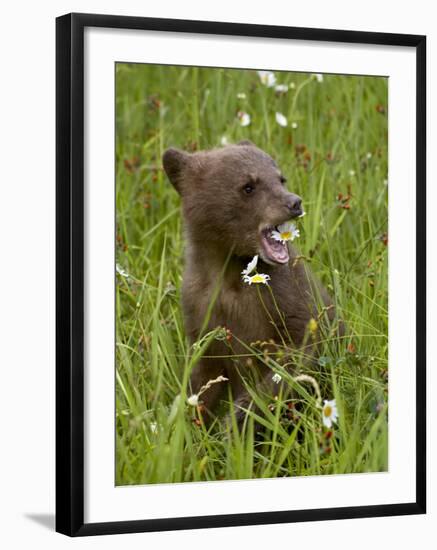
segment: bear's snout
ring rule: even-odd
[[[303,211],[302,210],[302,200],[299,196],[292,193],[288,193],[287,195],[285,204],[288,209],[289,210],[292,217],[297,217],[301,215],[302,215]]]

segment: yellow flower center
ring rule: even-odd
[[[330,405],[326,405],[324,408],[323,413],[325,417],[330,417],[332,414],[332,407]]]
[[[292,235],[290,231],[286,231],[288,232],[283,232],[281,233],[281,237],[283,240],[287,240],[291,239]]]
[[[263,283],[264,281],[264,276],[263,278],[260,274],[256,274],[251,277],[253,283]]]

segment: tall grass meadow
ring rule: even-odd
[[[285,72],[263,73],[247,70],[162,66],[118,63],[116,69],[116,485],[122,485],[337,474],[385,471],[388,465],[388,303],[387,80],[380,77],[321,75]],[[247,349],[247,357],[268,361],[273,375],[278,374],[281,388],[277,399],[251,392],[261,414],[249,410],[243,429],[238,431],[231,411],[230,422],[220,417],[207,427],[198,408],[187,403],[189,373],[212,339],[229,337],[221,326],[204,336],[192,347],[185,337],[180,298],[184,242],[179,197],[167,179],[160,162],[166,147],[175,146],[190,151],[218,147],[247,138],[274,157],[286,176],[288,189],[302,197],[306,216],[299,221],[300,237],[295,241],[301,255],[330,292],[347,329],[344,338],[323,340],[321,354],[316,361],[299,364],[298,369],[285,371],[278,357],[265,357],[261,346]],[[335,401],[339,417],[328,428],[323,421],[323,401]],[[293,388],[294,399],[289,399],[288,388]]]

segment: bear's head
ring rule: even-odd
[[[286,180],[272,158],[250,142],[245,141],[238,144],[208,151],[203,151],[190,154],[174,148],[168,149],[163,156],[164,169],[171,182],[182,197],[184,219],[190,240],[198,245],[208,245],[217,247],[221,250],[245,258],[258,254],[268,264],[283,264],[289,262],[288,246],[271,238],[272,231],[279,225],[302,214],[301,201],[300,197],[288,191],[284,185]]]

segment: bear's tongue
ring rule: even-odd
[[[272,227],[268,227],[262,231],[261,236],[261,241],[266,259],[274,263],[284,264],[289,261],[289,253],[287,244],[275,240],[271,235],[272,231],[276,228]]]

